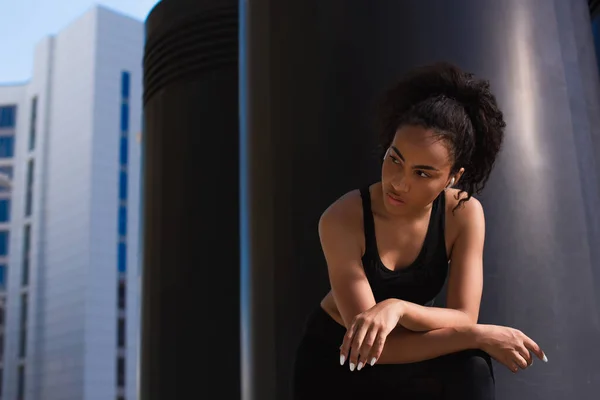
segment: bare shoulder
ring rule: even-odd
[[[484,212],[483,208],[479,200],[475,197],[471,197],[467,200],[459,204],[460,200],[467,199],[467,194],[456,189],[447,189],[446,194],[446,212],[447,220],[451,221],[458,229],[470,226],[483,224],[485,223]]]
[[[353,190],[346,193],[333,202],[322,214],[319,222],[320,230],[322,226],[328,228],[337,227],[342,227],[345,229],[360,229],[362,221],[362,200],[359,190]]]

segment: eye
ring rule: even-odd
[[[397,164],[401,164],[401,161],[396,158],[392,156],[390,156],[390,160],[391,159],[393,163]]]
[[[430,175],[425,172],[421,170],[418,170],[414,172],[420,177],[423,178],[430,178]]]

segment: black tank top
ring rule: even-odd
[[[362,200],[364,220],[365,252],[362,258],[363,266],[375,298],[376,302],[391,298],[396,298],[423,305],[431,305],[445,283],[448,270],[448,259],[446,250],[444,230],[445,226],[445,192],[443,191],[433,202],[428,228],[422,249],[413,263],[406,267],[395,271],[386,268],[382,262],[378,251],[375,233],[374,219],[371,207],[371,199],[369,186],[360,190]]]

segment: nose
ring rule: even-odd
[[[394,191],[399,194],[404,193],[408,193],[410,189],[410,185],[407,179],[405,174],[401,172],[398,172],[394,177],[391,182],[391,185]]]

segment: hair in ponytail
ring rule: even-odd
[[[451,173],[456,173],[463,166],[465,171],[457,185],[458,189],[468,195],[459,201],[457,209],[474,194],[478,194],[483,190],[495,163],[496,157],[501,148],[506,124],[492,92],[488,81],[475,78],[473,74],[462,71],[457,67],[448,63],[439,63],[414,69],[402,78],[398,83],[385,93],[380,104],[378,119],[379,126],[381,159],[393,140],[397,130],[404,125],[415,125],[434,130],[443,139],[447,141],[453,162]]]

